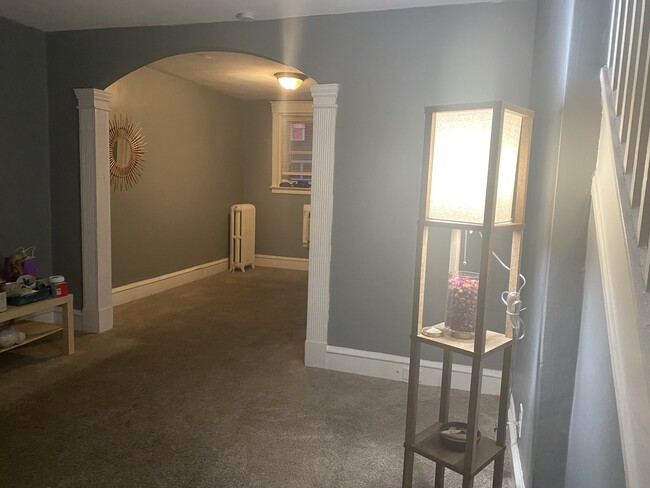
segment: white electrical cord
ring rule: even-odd
[[[523,305],[520,294],[526,283],[526,279],[524,275],[520,273],[519,277],[522,281],[522,285],[515,291],[505,290],[501,295],[501,299],[506,307],[506,313],[510,318],[513,330],[515,334],[515,340],[522,340],[525,336],[525,323],[519,314],[526,309]],[[497,261],[508,271],[510,271],[510,266],[509,268],[493,250],[492,254]],[[482,238],[482,233],[478,232],[481,238]],[[466,237],[465,244],[467,241],[467,235]],[[470,235],[473,231],[469,231]]]
[[[516,291],[511,291],[505,290],[501,295],[501,299],[506,307],[506,313],[510,318],[515,337],[518,341],[525,337],[525,323],[519,314],[526,309],[523,305],[520,295],[521,291],[526,284],[526,277],[520,273],[519,276],[523,283]],[[503,267],[509,271],[510,269],[499,257],[493,250],[492,254]]]

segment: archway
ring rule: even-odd
[[[78,100],[80,156],[83,295],[83,319],[84,329],[92,332],[103,332],[113,327],[111,264],[110,189],[108,145],[108,124],[110,108],[110,93],[99,88],[74,89]],[[314,110],[313,159],[314,164],[311,197],[310,255],[309,262],[307,326],[305,349],[305,364],[312,366],[324,366],[329,316],[329,292],[333,191],[333,177],[338,84],[314,85],[311,90]]]

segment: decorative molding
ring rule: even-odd
[[[592,201],[599,259],[601,267],[609,343],[627,486],[631,488],[645,487],[650,476],[650,463],[646,460],[650,449],[650,391],[648,380],[648,357],[646,352],[649,323],[640,262],[637,250],[632,212],[627,198],[622,198],[626,191],[625,180],[622,170],[623,147],[619,143],[613,99],[607,69],[603,68],[601,79],[603,111],[597,165],[592,184]]]
[[[512,462],[512,477],[515,488],[525,488],[525,484],[518,442],[517,423],[522,421],[517,419],[512,395],[510,395],[508,413],[508,433]]]
[[[304,271],[308,271],[309,259],[292,257],[257,254],[255,256],[255,266]]]
[[[112,296],[113,306],[117,306],[195,281],[224,272],[228,270],[228,258],[224,258],[219,260],[192,267],[152,278],[114,288],[112,290]]]
[[[325,349],[325,368],[331,370],[405,382],[408,381],[409,371],[409,358],[405,357],[369,351],[358,350],[328,345]],[[441,386],[442,362],[421,360],[420,383],[429,386]],[[482,394],[499,395],[501,382],[501,370],[483,369]],[[469,391],[471,379],[471,366],[454,364],[452,370],[452,383],[455,389]]]
[[[80,172],[82,253],[83,299],[83,323],[86,331],[101,332],[111,329],[113,325],[113,315],[111,285],[110,193],[109,160],[109,115],[111,94],[100,89],[74,89],[78,102],[79,122]]]
[[[326,367],[323,349],[327,343],[330,298],[329,294],[330,280],[331,242],[333,195],[333,181],[335,157],[335,131],[336,127],[338,84],[313,85],[311,92],[313,99],[313,167],[312,180],[310,246],[308,289],[307,327],[305,349],[305,362],[306,366]]]

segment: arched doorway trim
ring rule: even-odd
[[[111,94],[105,91],[91,88],[74,90],[78,100],[80,155],[83,292],[83,329],[92,332],[103,332],[113,327],[111,262],[110,195],[108,144],[108,130]],[[307,327],[305,349],[305,362],[308,366],[325,367],[329,313],[329,299],[334,166],[338,84],[324,84],[311,87],[314,109],[313,157],[314,167],[311,201],[312,211],[311,216]]]

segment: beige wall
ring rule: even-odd
[[[141,126],[146,142],[145,170],[140,181],[128,191],[113,191],[111,203],[113,286],[119,286],[223,258],[228,257],[229,207],[243,198],[242,148],[243,136],[243,102],[214,92],[190,82],[146,68],[141,68],[107,88],[113,94],[111,116],[128,115]]]

